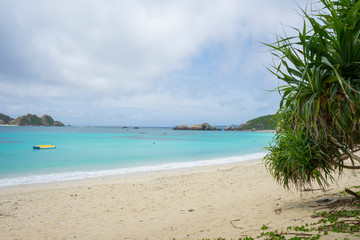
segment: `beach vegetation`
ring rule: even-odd
[[[275,229],[269,224],[263,224],[260,228],[257,236],[248,236],[234,239],[241,240],[253,240],[257,239],[278,240],[306,240],[329,239],[358,239],[360,236],[360,199],[344,197],[340,199],[316,206],[311,216],[312,222],[304,223],[300,225],[287,226],[286,228],[282,228],[281,230]],[[216,238],[216,240],[226,240],[223,238]],[[355,188],[358,186],[354,186],[351,188]]]
[[[239,238],[239,240],[252,239],[269,239],[273,240],[286,239],[296,240],[305,239],[311,240],[320,239],[324,236],[331,235],[331,233],[344,234],[347,236],[358,237],[360,230],[360,210],[359,210],[355,200],[354,204],[349,204],[354,206],[354,209],[350,210],[343,210],[342,208],[339,210],[332,209],[329,211],[316,212],[311,218],[321,218],[317,222],[311,223],[307,223],[303,225],[299,226],[288,226],[285,231],[274,230],[268,231],[270,227],[264,224],[261,228],[261,233],[255,238],[248,237],[244,238]],[[347,240],[347,237],[343,238]]]
[[[277,182],[287,188],[293,185],[297,187],[313,186],[314,182],[323,187],[335,180],[334,173],[342,173],[344,169],[359,169],[360,157],[355,153],[360,151],[360,1],[352,0],[321,0],[309,5],[301,11],[303,23],[302,29],[292,28],[297,33],[292,36],[283,36],[277,35],[276,43],[268,44],[274,57],[274,64],[268,69],[285,84],[274,90],[279,92],[282,98],[276,116],[278,120],[277,133],[267,149],[268,153],[264,159],[264,163]]]

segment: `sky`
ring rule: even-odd
[[[280,99],[279,93],[269,91],[283,84],[265,68],[272,64],[272,55],[262,42],[271,43],[275,41],[275,34],[290,31],[289,26],[301,27],[303,21],[298,8],[304,6],[305,1],[285,0],[142,0],[104,0],[100,1],[90,0],[0,0],[0,112],[14,118],[29,113],[40,115],[48,114],[65,124],[75,125],[128,126],[172,126],[184,124],[190,125],[207,122],[213,125],[223,125],[240,124],[258,116],[272,114],[278,110]]]

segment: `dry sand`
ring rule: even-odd
[[[359,185],[360,172],[347,171],[327,192],[318,191],[306,192],[288,191],[277,185],[265,169],[262,163],[257,161],[166,172],[158,172],[139,176],[113,177],[67,182],[0,188],[0,239],[167,239],[195,239],[223,237],[227,239],[258,235],[263,224],[268,225],[270,229],[286,230],[286,226],[299,225],[315,222],[311,217],[314,210],[322,206],[315,201],[325,197],[330,199],[345,198],[338,192],[349,186]],[[328,236],[324,239],[334,239]]]

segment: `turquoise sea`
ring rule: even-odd
[[[261,158],[266,154],[264,149],[273,137],[273,133],[245,132],[205,131],[175,131],[170,128],[151,128],[141,127],[137,129],[130,127],[126,128],[120,127],[92,127],[88,126],[70,127],[20,127],[0,126],[0,187],[13,186],[13,185],[61,181],[104,176],[183,168],[228,163]],[[34,150],[33,145],[48,144],[56,145],[56,149],[48,149]]]

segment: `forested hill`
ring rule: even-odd
[[[237,127],[233,126],[226,127],[224,131],[250,131],[269,130],[276,130],[277,126],[277,119],[273,117],[276,115],[266,115],[264,116],[258,117],[250,120],[245,123],[244,123]]]
[[[0,113],[0,124],[5,125],[29,126],[64,126],[64,124],[58,121],[54,121],[52,117],[48,115],[44,115],[41,117],[39,117],[33,114],[28,114],[23,116],[17,117],[19,118],[14,119],[4,114]]]
[[[277,124],[277,119],[273,117],[275,116],[273,115],[266,115],[256,118],[252,119],[243,124],[242,123],[239,127],[240,130],[250,130],[254,129],[259,130],[276,130]]]
[[[0,124],[7,124],[11,121],[14,119],[4,114],[0,113]]]

